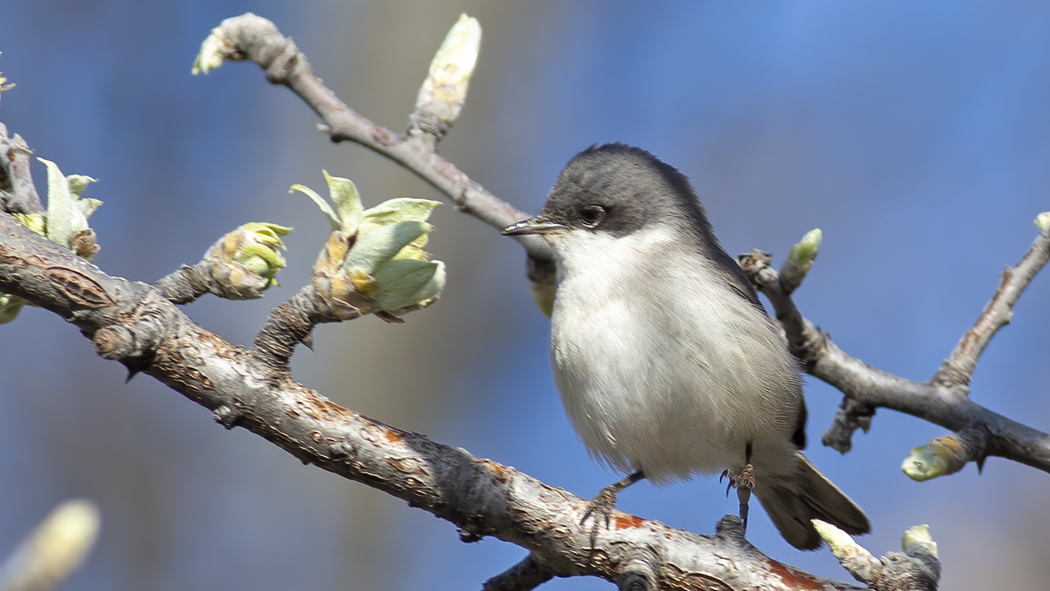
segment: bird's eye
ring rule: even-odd
[[[580,212],[580,216],[583,223],[586,227],[591,228],[598,226],[605,218],[606,212],[604,208],[598,205],[592,205],[585,206]]]

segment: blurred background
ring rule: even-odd
[[[270,309],[306,282],[328,224],[306,198],[286,191],[295,182],[323,190],[322,169],[355,180],[367,204],[398,196],[441,198],[424,182],[358,145],[334,145],[315,129],[316,116],[286,89],[269,85],[256,65],[231,63],[205,77],[189,74],[199,44],[220,20],[249,10],[271,19],[305,51],[316,70],[350,106],[383,125],[402,131],[435,48],[462,11],[481,19],[483,48],[464,113],[440,148],[443,154],[495,194],[526,211],[537,211],[561,166],[591,143],[618,140],[643,146],[690,175],[728,252],[773,252],[777,263],[807,230],[822,227],[825,246],[796,301],[844,350],[882,369],[916,380],[928,379],[992,296],[1004,266],[1017,263],[1037,233],[1031,220],[1050,205],[1050,4],[1031,2],[857,2],[755,3],[441,0],[237,1],[40,0],[3,3],[0,18],[0,71],[18,87],[4,93],[0,120],[65,172],[97,177],[86,194],[106,202],[91,220],[103,249],[94,262],[111,274],[150,282],[199,257],[216,238],[246,221],[290,224],[288,267],[262,301],[238,303],[206,297],[185,310],[198,322],[235,343],[249,344]],[[5,556],[60,500],[86,496],[102,507],[102,538],[65,590],[473,589],[525,556],[523,549],[495,540],[460,544],[453,526],[390,497],[306,465],[245,430],[225,431],[204,410],[143,375],[126,384],[124,368],[96,357],[88,340],[50,313],[28,308],[14,324],[0,327],[0,556]],[[293,363],[297,379],[356,411],[508,465],[588,498],[618,477],[591,461],[569,426],[550,377],[546,322],[528,298],[520,247],[446,205],[437,210],[431,252],[448,264],[449,283],[441,302],[393,327],[373,318],[315,330],[315,352],[300,348]],[[1047,474],[1001,459],[923,484],[910,481],[898,468],[908,451],[945,430],[883,409],[845,457],[818,444],[842,395],[812,378],[808,381],[810,459],[868,511],[875,529],[862,543],[877,555],[897,549],[904,528],[926,522],[940,546],[944,589],[1041,588],[1050,552]],[[1050,429],[1050,278],[1046,270],[1034,282],[979,364],[971,394],[977,402],[1043,431]],[[620,509],[704,534],[736,506],[714,478],[658,489],[644,482],[621,495]],[[802,554],[784,543],[760,509],[751,518],[749,540],[774,558],[825,576],[850,580],[826,550]],[[609,589],[603,580],[553,580],[545,589]],[[387,362],[409,357],[417,367],[410,373]],[[37,163],[33,174],[42,192],[46,171]]]

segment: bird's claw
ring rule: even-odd
[[[603,521],[607,529],[611,519],[611,515],[615,508],[618,493],[627,487],[645,478],[644,473],[640,470],[625,477],[619,481],[603,488],[589,503],[580,523],[582,526],[593,514],[595,518],[590,537],[591,546],[595,548],[598,530]]]
[[[608,528],[612,513],[615,509],[617,497],[619,491],[612,486],[602,489],[589,503],[580,523],[582,525],[593,516],[595,517],[595,526],[597,527],[599,523],[604,522],[605,527]]]
[[[728,469],[725,469],[720,476],[719,483],[724,479],[728,478],[726,493],[727,498],[730,490],[734,488],[738,489],[738,495],[740,490],[752,491],[755,485],[754,470],[751,464],[746,464],[739,472],[735,472]]]
[[[738,472],[734,472],[728,469],[724,470],[719,480],[721,482],[723,478],[728,478],[729,481],[727,487],[726,494],[727,498],[732,487],[737,489],[739,504],[739,516],[743,524],[745,531],[747,526],[749,510],[749,501],[751,493],[755,486],[755,478],[753,466],[749,462]]]

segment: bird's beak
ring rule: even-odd
[[[502,230],[502,234],[507,236],[526,235],[537,234],[542,235],[550,233],[554,231],[566,229],[564,225],[553,222],[541,215],[510,225]]]

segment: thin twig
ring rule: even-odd
[[[996,333],[1012,319],[1013,307],[1036,274],[1045,266],[1050,256],[1050,235],[1045,233],[1038,236],[1024,256],[1015,267],[1008,267],[1004,270],[999,287],[973,327],[964,334],[949,357],[945,360],[931,381],[936,384],[954,388],[966,393],[978,360],[980,356]]]

